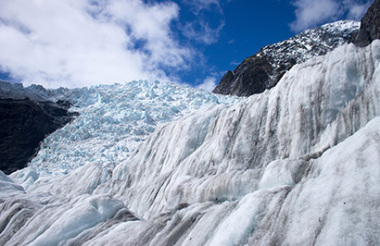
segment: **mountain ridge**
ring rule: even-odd
[[[213,92],[218,94],[242,96],[249,96],[253,94],[260,93],[275,86],[282,77],[290,68],[311,58],[316,56],[323,55],[341,45],[350,42],[359,29],[361,23],[353,21],[337,21],[337,22],[326,24],[322,26],[307,30],[301,33],[281,42],[265,46],[258,52],[254,55],[247,58],[233,71],[228,71],[223,77]]]

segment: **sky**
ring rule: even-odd
[[[285,40],[307,29],[330,22],[343,19],[359,20],[374,0],[267,0],[263,1],[249,0],[59,0],[0,0],[0,79],[12,82],[21,82],[26,86],[33,84],[40,84],[47,88],[67,87],[72,88],[102,84],[120,83],[133,80],[166,81],[190,85],[208,90],[212,90],[228,70],[233,70],[246,58],[256,53],[263,46]]]

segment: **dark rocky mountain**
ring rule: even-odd
[[[315,56],[323,55],[341,45],[350,41],[359,29],[360,23],[352,21],[340,21],[328,24],[312,29],[308,30],[289,39],[278,43],[266,46],[254,55],[247,58],[233,71],[228,71],[222,78],[218,85],[213,92],[219,94],[243,96],[249,96],[253,94],[260,93],[267,89],[271,88],[276,85],[285,73],[296,64],[301,63]]]
[[[364,16],[361,21],[361,26],[359,31],[354,41],[355,44],[362,47],[369,45],[372,41],[376,39],[380,39],[380,0],[376,0],[373,4],[368,10]]]
[[[57,102],[47,101],[38,101],[45,99],[41,96],[37,97],[32,96],[46,90],[42,87],[34,88],[25,91],[21,84],[11,84],[1,81],[0,98],[0,168],[5,174],[9,174],[19,169],[24,168],[37,152],[41,141],[49,134],[62,127],[73,119],[76,113],[68,112],[70,105],[67,101],[59,100]],[[34,98],[32,101],[28,96]]]

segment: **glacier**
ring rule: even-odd
[[[24,181],[24,188],[35,181],[40,175],[57,176],[68,173],[72,170],[89,163],[98,163],[112,170],[116,164],[127,158],[140,142],[153,132],[156,126],[177,119],[182,116],[203,108],[221,104],[229,105],[242,99],[235,97],[223,97],[171,83],[139,81],[134,81],[121,84],[93,86],[94,87],[69,90],[63,89],[44,91],[44,100],[58,100],[63,99],[68,100],[74,105],[70,110],[79,113],[78,117],[71,123],[51,134],[44,140],[36,157],[32,160],[27,169],[20,172],[17,176]],[[17,91],[16,95],[27,95],[36,98],[40,92],[33,86]]]
[[[124,104],[129,90],[115,90],[119,86],[95,88],[85,96],[81,90],[67,92],[80,114],[78,118],[46,139],[38,155],[27,168],[8,176],[0,174],[0,245],[376,245],[380,243],[380,186],[378,182],[380,176],[380,41],[375,41],[363,49],[351,44],[344,45],[323,56],[316,57],[295,66],[285,74],[276,86],[270,90],[243,99],[216,97],[204,92],[176,87],[166,94],[167,84],[163,90],[158,83],[142,82],[134,88],[140,93],[130,93],[146,103],[147,113],[141,114]],[[125,142],[123,131],[137,133]],[[176,113],[169,117],[161,117],[162,111]],[[194,104],[194,94],[205,100]],[[179,110],[169,111],[174,104]]]

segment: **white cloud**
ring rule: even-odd
[[[215,43],[218,39],[221,31],[225,25],[223,18],[223,11],[220,0],[183,0],[183,3],[188,6],[194,17],[193,21],[189,21],[182,25],[181,30],[184,36],[189,39],[194,40],[200,43],[208,45]],[[215,21],[216,18],[219,21]]]
[[[373,0],[366,1],[364,2],[360,0],[296,0],[292,3],[296,9],[295,11],[296,19],[290,25],[291,30],[295,32],[299,32],[304,30],[308,28],[311,28],[326,22],[333,21],[340,19],[350,19],[359,20],[363,16],[367,9],[373,1]]]
[[[192,22],[186,23],[186,24],[182,29],[183,33],[187,38],[192,39],[204,44],[209,45],[214,43],[218,41],[220,32],[223,28],[225,24],[222,22],[216,27],[214,28],[209,25],[206,21],[202,20],[197,20],[196,22]]]
[[[222,11],[220,4],[220,0],[183,0],[185,3],[189,5],[193,8],[194,12],[198,12],[197,13],[203,10],[209,10],[215,7],[220,11]]]
[[[185,47],[181,47],[173,37],[170,27],[172,21],[178,19],[179,9],[175,3],[169,2],[147,4],[140,0],[63,0],[59,1],[41,0],[14,0],[0,2],[0,69],[27,84],[38,83],[50,88],[62,86],[69,87],[77,87],[95,84],[128,81],[137,79],[164,80],[168,79],[164,68],[179,69],[185,69],[191,56],[191,50]]]
[[[374,1],[369,1],[365,3],[357,3],[353,0],[345,0],[344,3],[346,7],[348,10],[347,18],[350,19],[358,20],[361,19],[367,10],[373,2]]]
[[[206,90],[207,91],[211,91],[209,92],[213,91],[217,84],[216,78],[212,77],[207,77],[202,84],[198,85],[197,88]]]
[[[330,19],[339,12],[339,5],[336,1],[332,0],[298,0],[293,3],[296,8],[295,15],[296,13],[296,19],[291,25],[291,29],[296,32],[298,32],[321,23],[322,22]]]

